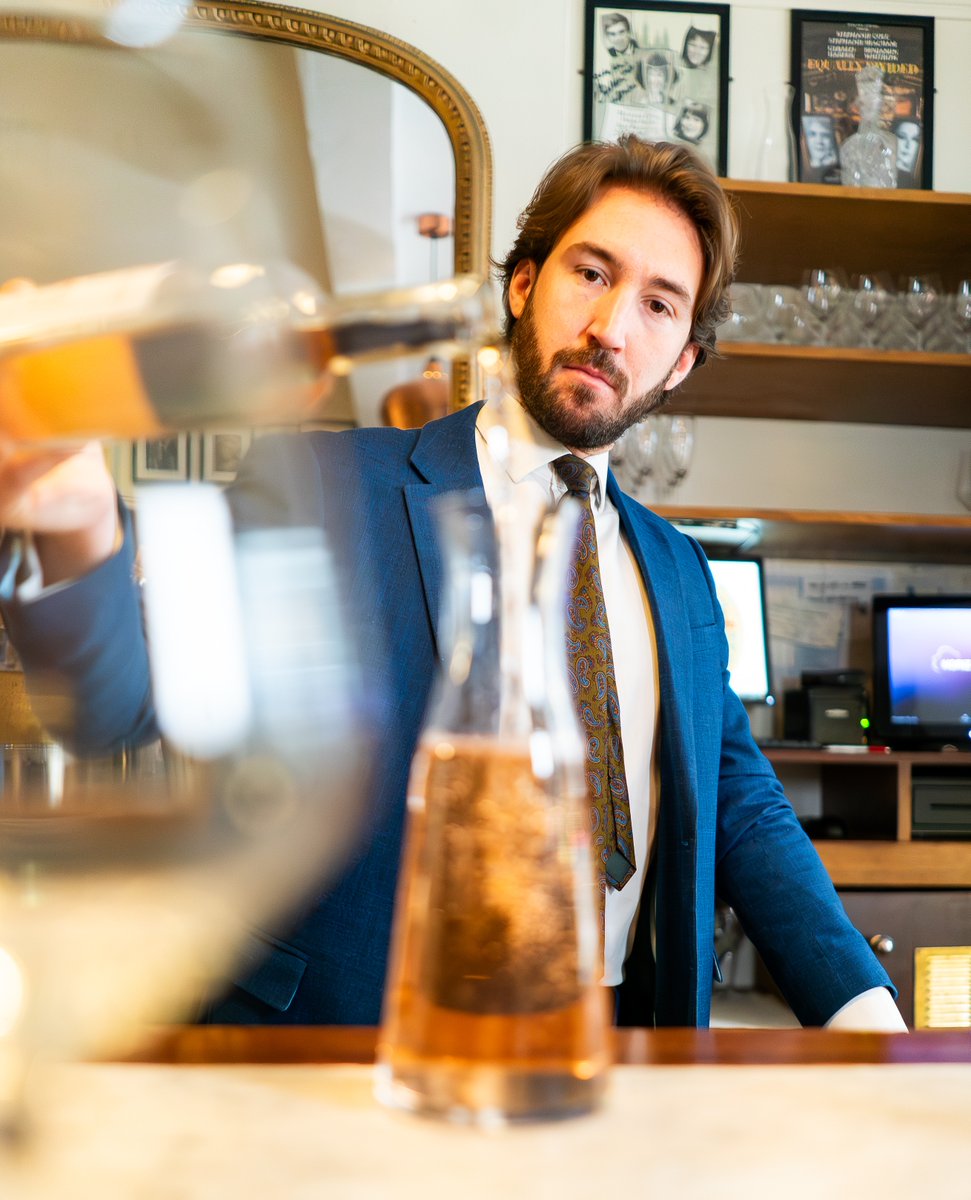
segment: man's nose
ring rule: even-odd
[[[588,335],[604,348],[616,351],[623,350],[626,344],[631,317],[631,298],[623,289],[612,288],[604,291],[595,304],[587,329]]]

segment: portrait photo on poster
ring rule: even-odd
[[[800,182],[898,188],[932,189],[934,65],[934,19],[926,17],[806,10],[791,11],[791,80],[794,90],[793,122],[798,142],[798,178]]]
[[[633,133],[649,141],[669,141],[694,147],[722,177],[727,173],[729,5],[643,1],[618,7],[587,0],[585,13],[584,140],[613,141],[624,133]]]

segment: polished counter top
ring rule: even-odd
[[[971,1033],[876,1035],[793,1030],[615,1031],[616,1057],[604,1106],[592,1116],[486,1132],[385,1110],[372,1099],[373,1029],[259,1029],[210,1027],[162,1031],[148,1049],[123,1062],[95,1062],[52,1068],[43,1102],[41,1154],[33,1170],[0,1177],[0,1195],[26,1200],[181,1200],[331,1198],[335,1200],[453,1200],[569,1200],[594,1196],[805,1197],[968,1195],[971,1156]]]

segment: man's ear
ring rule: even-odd
[[[674,389],[687,377],[693,366],[698,353],[698,347],[693,343],[688,343],[683,349],[670,374],[664,385],[664,390],[669,391]]]
[[[514,268],[510,281],[508,295],[510,312],[517,321],[521,315],[536,278],[537,272],[536,264],[531,259],[523,259],[518,262]]]

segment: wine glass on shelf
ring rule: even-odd
[[[960,281],[954,294],[951,299],[951,314],[957,333],[956,342],[958,353],[971,353],[971,277]]]
[[[864,273],[856,277],[851,304],[852,310],[861,327],[863,346],[872,347],[877,344],[877,333],[892,305],[894,300],[893,292],[888,280],[884,275],[877,273]]]
[[[816,267],[805,271],[803,279],[803,295],[809,308],[819,325],[819,342],[824,345],[830,342],[830,323],[839,306],[844,295],[845,283],[842,271],[835,268],[822,268]]]
[[[688,473],[693,455],[695,441],[694,418],[687,415],[671,415],[666,418],[661,443],[661,456],[665,471],[664,484],[667,490],[671,491],[680,485]]]
[[[643,487],[654,475],[656,470],[659,446],[658,417],[650,416],[644,420],[630,427],[623,437],[624,449],[623,469],[625,481],[632,495],[637,496]]]
[[[915,335],[916,350],[921,351],[927,348],[927,333],[933,319],[939,311],[942,291],[940,282],[936,275],[925,273],[906,277],[903,293],[903,308],[904,314]]]

